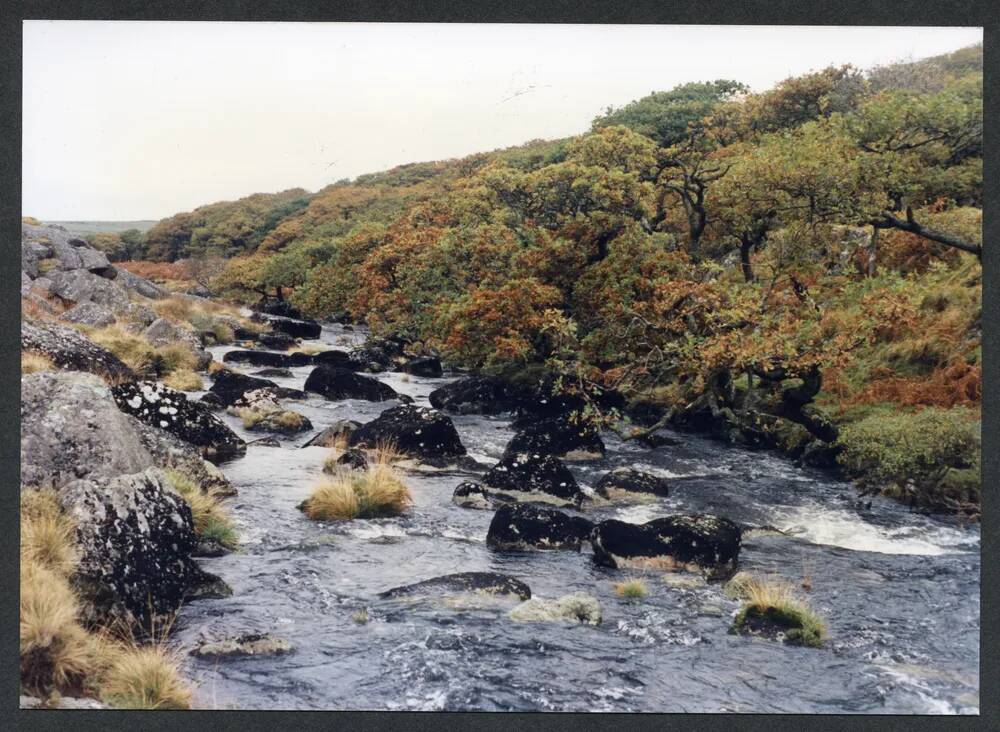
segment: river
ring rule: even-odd
[[[568,464],[584,487],[614,467],[631,466],[672,479],[670,497],[648,503],[614,505],[586,512],[593,521],[610,518],[641,522],[678,512],[705,512],[784,531],[744,539],[740,568],[810,586],[800,592],[828,622],[831,637],[823,650],[728,634],[738,603],[724,595],[721,584],[650,572],[643,575],[650,594],[636,603],[617,597],[612,583],[637,573],[596,567],[589,551],[495,553],[484,544],[492,512],[460,508],[450,502],[455,485],[477,474],[458,471],[405,472],[414,506],[401,518],[330,523],[310,521],[296,508],[320,477],[326,448],[299,448],[313,433],[281,440],[281,448],[249,445],[246,456],[221,467],[240,494],[227,502],[241,537],[241,551],[202,562],[235,590],[231,598],[194,602],[180,611],[174,637],[181,645],[246,632],[267,632],[289,640],[296,650],[288,655],[212,663],[187,657],[186,668],[198,684],[198,704],[208,708],[652,712],[979,713],[979,528],[916,513],[886,499],[859,502],[853,486],[768,453],[749,451],[689,434],[675,434],[679,445],[649,449],[604,435],[608,453],[603,461]],[[516,623],[504,616],[509,605],[380,600],[377,593],[396,586],[459,571],[494,571],[516,576],[542,598],[583,591],[599,599],[605,620],[598,626]],[[507,418],[451,416],[471,457],[492,466],[513,434]],[[303,402],[286,400],[286,406],[307,416],[318,431],[338,419],[370,420],[397,402],[329,401],[315,395]],[[429,392],[449,381],[384,373],[376,377],[425,406]],[[364,335],[325,326],[320,341],[341,350]],[[301,367],[275,383],[300,389],[312,367]],[[219,415],[247,441],[263,436],[243,429],[237,417]],[[217,347],[212,352],[218,361],[229,347]],[[258,367],[229,365],[248,374]]]

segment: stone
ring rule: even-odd
[[[312,364],[312,357],[308,354],[301,352],[287,353],[276,353],[268,351],[234,349],[226,352],[222,359],[224,363],[243,363],[255,366],[292,367],[306,366]]]
[[[375,379],[358,374],[343,368],[326,365],[321,365],[312,370],[303,387],[308,392],[318,393],[330,400],[357,399],[372,401],[387,401],[397,397],[396,392],[389,386]]]
[[[291,410],[279,410],[266,413],[246,428],[250,431],[259,431],[283,434],[289,436],[313,429],[313,426],[309,419],[298,413]]]
[[[391,444],[397,452],[426,461],[450,461],[467,453],[450,418],[435,410],[411,405],[404,405],[385,410],[375,419],[363,425],[351,434],[349,440],[349,445],[372,449],[381,444]]]
[[[205,406],[195,401],[189,401],[184,393],[151,381],[125,382],[111,388],[111,392],[119,408],[126,413],[153,427],[164,430],[199,448],[204,458],[216,463],[222,462],[244,455],[246,450],[245,442]]]
[[[486,540],[487,546],[493,549],[507,551],[521,551],[529,549],[567,549],[580,552],[581,544],[588,540],[594,524],[581,517],[571,516],[554,509],[522,504],[509,504],[499,507],[490,524]]]
[[[493,509],[493,501],[488,492],[478,483],[466,481],[459,484],[456,488],[453,494],[452,501],[460,507],[483,510]]]
[[[595,562],[601,565],[620,568],[659,569],[665,570],[682,569],[703,574],[713,580],[731,576],[736,570],[742,538],[740,528],[733,522],[725,518],[702,514],[668,516],[642,524],[633,524],[613,519],[600,522],[595,526],[591,539]]]
[[[265,332],[257,335],[257,341],[266,348],[282,351],[288,350],[298,344],[297,339],[283,332]]]
[[[190,596],[206,597],[206,587],[218,594],[220,579],[201,569],[191,557],[197,543],[190,509],[182,497],[171,489],[162,471],[154,468],[136,474],[122,475],[102,481],[76,480],[61,487],[57,494],[60,505],[76,525],[80,557],[73,582],[81,595],[84,618],[107,623],[113,619],[150,628],[151,617],[161,617],[175,612]]]
[[[214,394],[222,406],[230,406],[239,400],[246,392],[261,389],[269,389],[276,397],[299,399],[305,398],[306,394],[299,390],[280,387],[272,381],[249,376],[226,369],[215,372],[213,383],[209,391]]]
[[[260,313],[256,313],[251,317],[254,321],[268,324],[273,331],[284,333],[294,338],[309,339],[318,339],[322,330],[318,322],[310,320],[301,320],[280,316],[273,316]]]
[[[595,492],[600,496],[609,500],[633,499],[653,496],[664,497],[668,496],[668,481],[652,474],[634,469],[622,467],[603,475],[594,487]]]
[[[353,420],[338,420],[303,444],[302,447],[310,447],[315,446],[327,448],[331,448],[336,446],[338,442],[342,441],[346,442],[352,433],[361,427],[361,423]]]
[[[601,607],[597,599],[585,593],[573,593],[554,599],[531,598],[507,612],[507,618],[517,622],[542,622],[563,621],[591,625],[599,625],[603,619]]]
[[[336,464],[355,470],[363,471],[368,469],[369,465],[364,453],[357,449],[352,449],[347,450],[336,459]]]
[[[361,370],[358,363],[355,362],[347,352],[338,350],[329,350],[313,354],[313,363],[318,365],[321,364],[335,366],[354,371]]]
[[[223,661],[251,657],[264,657],[282,655],[292,652],[293,648],[287,640],[267,634],[250,633],[215,641],[207,641],[200,644],[191,651],[191,655],[203,659],[215,661]]]
[[[197,335],[192,331],[182,328],[166,318],[161,317],[149,325],[143,333],[144,338],[152,345],[157,348],[179,344],[184,346],[193,351],[201,351],[201,342]]]
[[[60,315],[59,319],[66,322],[75,323],[98,328],[106,327],[115,323],[116,319],[115,315],[108,307],[88,301],[79,303]]]
[[[114,281],[127,292],[136,294],[149,299],[160,299],[166,297],[171,293],[145,278],[138,275],[134,274],[123,268],[117,268],[118,274]]]
[[[130,368],[109,351],[95,344],[75,329],[40,320],[22,319],[21,326],[21,350],[35,351],[45,355],[58,367],[78,371],[84,371],[100,375],[116,381],[134,379],[135,375]]]
[[[356,370],[364,370],[372,372],[384,371],[402,364],[405,360],[404,354],[405,340],[395,337],[388,337],[384,338],[369,338],[363,346],[354,349],[350,354],[350,358],[354,362]]]
[[[74,269],[52,272],[47,275],[49,282],[49,292],[67,303],[91,302],[115,310],[126,307],[130,302],[127,292],[112,281],[84,269]]]
[[[431,392],[429,396],[430,405],[439,410],[460,414],[473,414],[494,415],[512,411],[516,408],[516,403],[512,398],[507,384],[499,379],[482,376],[470,376],[445,385]]]
[[[250,375],[259,377],[272,378],[278,377],[289,378],[294,376],[289,368],[279,367],[269,367],[254,372]]]
[[[32,259],[36,262],[45,259],[55,260],[54,265],[57,270],[81,270],[102,273],[116,272],[104,253],[87,246],[86,242],[71,234],[61,227],[50,225],[31,225],[22,223],[22,268],[31,273],[30,268]]]
[[[530,588],[523,582],[511,576],[492,572],[463,572],[433,578],[412,584],[393,588],[378,594],[379,598],[390,599],[419,595],[441,595],[457,593],[472,593],[526,600],[531,597]]]
[[[539,419],[517,432],[505,449],[513,453],[532,453],[552,455],[568,460],[588,460],[599,459],[604,456],[605,447],[598,430],[588,424],[578,424],[561,415],[554,417]]]
[[[442,366],[439,358],[432,356],[423,356],[413,358],[406,362],[401,366],[401,370],[405,373],[421,377],[438,378],[442,376],[443,372]]]
[[[501,459],[484,477],[482,483],[491,496],[504,500],[519,502],[542,502],[562,506],[579,508],[585,498],[573,475],[559,459],[551,456],[523,453],[505,453]]]

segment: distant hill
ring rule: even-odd
[[[101,232],[119,233],[131,229],[136,229],[144,233],[158,223],[154,220],[139,220],[137,221],[46,221],[45,223],[58,225],[63,227],[70,232],[83,236]]]

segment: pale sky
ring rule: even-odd
[[[458,157],[542,138],[558,138],[586,131],[594,117],[606,109],[685,82],[732,77],[760,91],[789,76],[846,62],[861,67],[940,54],[983,40],[980,28],[414,24],[25,21],[23,51],[23,213],[47,220],[119,220],[156,219],[211,202],[299,186],[314,191],[336,180],[411,162]]]

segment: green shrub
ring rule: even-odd
[[[914,413],[899,412],[889,413],[878,411],[841,429],[839,442],[843,449],[838,460],[848,473],[866,487],[876,487],[891,495],[922,505],[941,507],[949,505],[950,501],[978,502],[978,483],[972,470],[978,463],[980,452],[980,425],[972,411],[964,408],[943,409],[927,408]]]

